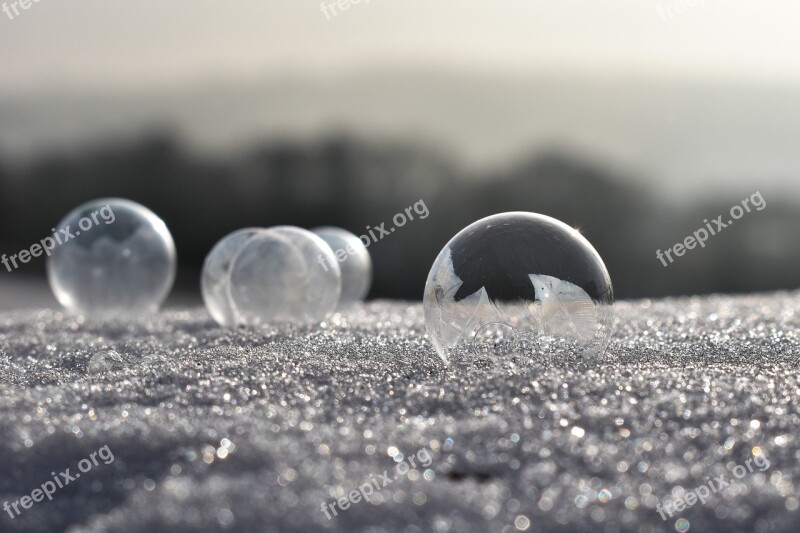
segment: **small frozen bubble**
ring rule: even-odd
[[[311,230],[325,241],[332,249],[341,269],[342,279],[342,291],[339,304],[345,304],[364,300],[370,288],[372,280],[372,263],[370,255],[366,247],[358,236],[343,229],[335,227],[322,227]]]
[[[176,254],[173,240],[164,222],[150,210],[134,202],[121,199],[101,199],[81,205],[66,216],[57,227],[54,247],[47,263],[48,278],[55,296],[64,307],[73,312],[96,317],[145,315],[156,312],[167,296],[173,284],[176,268]]]
[[[480,327],[476,332],[472,341],[472,352],[478,356],[502,356],[510,354],[516,350],[518,346],[514,328],[504,323],[490,322]]]
[[[163,356],[152,354],[133,355],[126,353],[120,353],[114,350],[105,350],[97,352],[91,356],[87,368],[88,374],[96,374],[113,371],[117,371],[136,366],[151,364],[163,361]]]
[[[496,215],[477,221],[460,232],[446,245],[433,264],[426,284],[423,302],[427,328],[436,350],[446,363],[453,354],[492,355],[502,356],[511,353],[541,358],[602,353],[608,341],[612,319],[613,288],[603,261],[591,245],[578,231],[550,217],[532,213],[515,212]]]
[[[287,323],[314,323],[322,320],[336,309],[341,292],[342,283],[341,272],[332,250],[321,238],[306,230],[288,226],[281,226],[259,231],[247,240],[233,258],[230,268],[229,290],[231,307],[237,324],[253,326]]]
[[[233,327],[236,322],[230,298],[229,286],[230,278],[230,268],[234,258],[248,240],[260,230],[259,228],[246,228],[234,232],[226,236],[217,243],[205,259],[201,280],[201,290],[203,299],[209,313],[216,322],[225,327]]]
[[[113,350],[107,350],[93,354],[89,361],[88,368],[89,373],[94,374],[112,371],[121,370],[130,366],[131,362],[129,358],[125,357]]]

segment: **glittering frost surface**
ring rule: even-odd
[[[760,532],[796,531],[800,518],[800,420],[797,403],[800,392],[800,293],[617,303],[617,332],[605,360],[578,365],[507,358],[444,366],[425,336],[421,305],[379,302],[341,312],[320,328],[258,333],[220,329],[204,311],[168,312],[144,322],[83,323],[50,311],[0,314],[0,502],[23,496],[106,444],[114,452],[115,462],[97,467],[13,520],[0,515],[1,531],[193,531],[197,530],[276,531],[675,531],[678,519],[688,519],[691,531]],[[732,480],[731,469],[760,453],[770,459],[769,469],[749,473],[726,489],[663,522],[654,506],[721,474]],[[379,490],[370,502],[359,501],[329,520],[320,509],[424,447],[430,451],[431,463]]]

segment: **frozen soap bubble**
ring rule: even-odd
[[[69,213],[60,223],[54,237],[57,242],[47,263],[48,278],[52,289],[59,302],[70,311],[90,316],[137,316],[156,312],[167,296],[173,284],[176,268],[176,253],[173,239],[164,222],[150,210],[134,202],[122,199],[101,199],[84,204]]]
[[[335,310],[341,293],[341,272],[332,250],[321,238],[306,230],[288,226],[280,226],[268,229],[249,229],[234,233],[223,239],[212,251],[207,259],[203,274],[203,295],[210,313],[220,324],[254,326],[288,323],[318,323]]]
[[[534,358],[568,357],[586,353],[599,354],[607,347],[612,319],[613,289],[605,264],[593,247],[578,231],[555,219],[534,213],[513,212],[494,215],[475,222],[453,237],[435,260],[427,280],[423,300],[426,325],[433,344],[444,362],[457,355],[479,356],[524,355]]]
[[[87,372],[94,374],[111,371],[121,370],[136,363],[133,358],[124,356],[113,350],[105,350],[94,354],[89,361]]]
[[[363,300],[369,291],[372,279],[372,262],[368,250],[359,237],[343,229],[335,227],[322,227],[311,230],[325,241],[332,249],[341,269],[342,281],[342,291],[339,304],[346,304]],[[323,265],[324,269],[328,265]]]
[[[231,264],[229,288],[232,307],[238,324],[254,326],[281,323],[312,323],[321,321],[336,309],[341,292],[342,283],[341,272],[332,250],[321,238],[306,230],[288,226],[280,226],[260,231],[252,236],[236,254]]]
[[[230,268],[235,255],[239,252],[246,242],[261,229],[257,228],[246,228],[234,232],[221,239],[212,249],[205,260],[201,278],[201,290],[203,299],[207,309],[214,320],[221,325],[227,327],[232,327],[236,325],[236,320],[230,299],[229,285],[230,277]]]

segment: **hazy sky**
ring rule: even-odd
[[[521,73],[551,67],[569,71],[616,72],[670,76],[716,76],[800,82],[800,2],[793,0],[695,0],[695,5],[678,14],[673,0],[373,0],[356,5],[328,21],[320,9],[320,0],[160,0],[156,2],[92,0],[41,0],[12,20],[0,11],[0,92],[9,93],[29,92],[34,87],[41,89],[121,86],[135,88],[279,75],[288,70],[300,73],[343,72],[373,67],[440,65],[480,71],[498,69]]]

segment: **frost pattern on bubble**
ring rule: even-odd
[[[590,340],[594,337],[599,318],[599,312],[593,301],[583,289],[569,282],[550,276],[530,274],[530,278],[537,295],[537,300],[530,307],[531,314],[539,329],[545,335],[555,335],[565,337],[571,336],[584,342]]]
[[[424,300],[425,315],[432,341],[437,351],[441,354],[445,353],[448,347],[455,345],[464,334],[464,330],[474,330],[490,322],[491,304],[483,288],[459,302],[455,301],[454,296],[464,282],[455,274],[452,263],[452,252],[446,247],[443,259],[434,264],[434,268],[439,265],[427,285]]]
[[[613,291],[608,273],[599,255],[579,232],[554,219],[531,213],[505,213],[480,220],[458,233],[439,254],[429,274],[423,299],[427,328],[434,347],[446,363],[452,355],[506,354],[511,353],[547,357],[568,353],[595,354],[604,350],[610,331]]]

